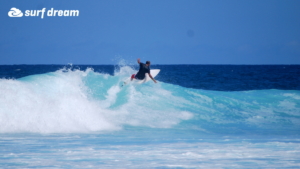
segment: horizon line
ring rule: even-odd
[[[66,66],[75,66],[73,65],[80,66],[115,66],[120,64],[73,64],[67,63],[69,64],[0,64],[0,66],[8,66],[25,65],[31,66],[36,65],[49,65]],[[171,65],[169,66],[176,65],[223,65],[240,66],[244,65],[251,66],[257,66],[262,65],[260,66],[266,65],[270,66],[274,65],[300,65],[300,64],[151,64],[152,66],[161,65],[167,65],[165,66]],[[129,66],[135,65],[137,64],[126,64]],[[120,66],[122,66],[121,64]]]

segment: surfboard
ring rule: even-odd
[[[146,72],[145,78],[142,80],[133,79],[132,81],[131,81],[131,77],[130,77],[124,81],[122,86],[128,84],[128,83],[132,82],[140,84],[145,83],[151,80],[152,80]],[[151,68],[150,73],[154,79],[156,76],[157,76],[160,71],[160,69],[152,69]]]

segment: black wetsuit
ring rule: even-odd
[[[145,64],[140,62],[140,67],[138,72],[135,76],[136,79],[143,80],[145,78],[145,74],[148,73],[150,73],[150,67]]]

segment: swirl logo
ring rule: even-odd
[[[22,17],[23,15],[22,11],[14,7],[13,8],[12,7],[8,13],[8,16],[11,17]]]

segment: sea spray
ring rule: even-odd
[[[104,119],[102,114],[110,110],[104,110],[99,107],[96,102],[89,99],[87,93],[87,89],[82,80],[82,79],[87,73],[83,71],[71,71],[65,72],[60,70],[55,72],[46,74],[36,75],[26,77],[16,80],[1,80],[1,95],[2,95],[0,103],[1,103],[0,114],[1,125],[0,132],[38,132],[45,133],[68,132],[82,132],[112,129],[118,128]]]

